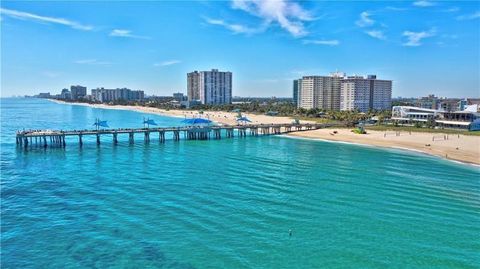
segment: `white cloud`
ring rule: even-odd
[[[250,14],[263,19],[264,25],[268,25],[275,23],[295,37],[301,37],[307,35],[308,33],[304,26],[304,22],[313,20],[313,18],[309,12],[305,10],[297,3],[291,1],[281,0],[233,0],[232,8],[242,10]]]
[[[115,37],[133,38],[140,39],[150,39],[150,37],[137,35],[131,34],[133,33],[129,30],[121,29],[115,29],[111,31],[109,35]]]
[[[204,18],[207,23],[213,25],[217,25],[222,26],[227,29],[236,34],[242,33],[245,34],[251,34],[263,31],[265,29],[259,28],[257,29],[246,26],[239,24],[235,24],[227,23],[223,20],[217,19]]]
[[[456,12],[457,12],[461,9],[457,7],[452,7],[444,10],[442,11],[446,12],[453,12],[451,13]]]
[[[61,18],[42,16],[30,13],[15,10],[0,8],[0,14],[13,18],[24,20],[28,20],[38,22],[58,24],[70,27],[74,29],[88,31],[93,30],[93,26],[85,25],[76,22]]]
[[[457,20],[471,20],[480,18],[480,11],[476,11],[475,13],[467,15],[462,15],[457,17]]]
[[[376,30],[372,30],[370,31],[366,31],[365,33],[370,36],[374,38],[382,40],[386,40],[386,38],[383,32],[384,31]]]
[[[384,9],[392,11],[405,11],[409,9],[401,7],[388,6]]]
[[[161,66],[168,66],[181,63],[181,61],[177,60],[167,60],[169,61],[165,61],[158,63],[154,63],[154,66],[158,67]]]
[[[79,64],[96,65],[109,65],[112,63],[103,61],[99,61],[96,59],[84,59],[80,60],[74,61],[74,63]]]
[[[337,40],[305,40],[304,39],[303,44],[312,44],[319,45],[336,46],[340,44],[341,43]]]
[[[419,7],[430,7],[435,5],[435,3],[428,1],[424,0],[420,0],[415,2],[414,1],[413,5]]]
[[[406,46],[418,46],[422,45],[421,40],[425,38],[431,37],[435,35],[435,31],[434,29],[430,29],[432,30],[419,32],[405,31],[403,32],[403,36],[407,37],[407,42],[402,45]]]
[[[356,21],[356,25],[360,27],[365,27],[373,25],[376,22],[368,16],[372,15],[370,14],[366,11],[365,11],[360,14],[360,19]]]

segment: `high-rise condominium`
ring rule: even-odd
[[[298,107],[308,109],[317,108],[329,110],[340,110],[340,96],[341,82],[344,76],[343,73],[336,72],[328,76],[305,76],[299,81],[298,92]]]
[[[375,75],[370,75],[365,78],[361,76],[352,76],[346,77],[344,73],[337,72],[327,76],[304,76],[301,80],[301,86],[298,87],[298,107],[308,109],[317,108],[329,110],[357,110],[362,112],[366,112],[371,109],[380,110],[391,109],[392,80],[378,80]]]
[[[298,79],[293,81],[293,104],[296,106],[298,106],[299,100],[299,96],[301,85],[301,79]]]
[[[370,75],[365,78],[361,76],[354,76],[343,79],[341,87],[341,103],[340,101],[341,110],[357,110],[361,112],[366,112],[371,109],[378,110],[391,109],[392,81],[390,80],[378,80],[375,75]]]
[[[199,88],[200,72],[196,71],[189,73],[187,73],[187,95],[188,101],[193,101],[200,100],[200,95],[199,97],[200,90]]]
[[[199,100],[203,104],[227,104],[231,103],[232,95],[232,72],[222,72],[215,69],[210,70],[212,71],[195,71],[187,74],[187,93],[189,101]]]
[[[79,100],[77,99],[84,98],[87,94],[87,88],[83,86],[78,86],[80,85],[74,86],[72,85],[70,88],[71,95],[73,100]]]
[[[91,89],[91,95],[93,100],[101,102],[108,102],[122,100],[126,101],[139,100],[144,100],[144,91],[138,90],[132,90],[125,88],[109,89],[101,88]]]

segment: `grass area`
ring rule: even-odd
[[[338,121],[328,119],[324,118],[306,117],[301,117],[289,116],[293,119],[297,119],[297,118],[301,121],[311,121],[317,123],[338,123]]]
[[[480,131],[457,130],[455,129],[439,129],[423,128],[419,128],[411,126],[400,126],[380,125],[376,125],[374,126],[366,126],[365,128],[366,130],[385,131],[393,131],[416,132],[433,133],[454,134],[460,134],[465,135],[480,136]]]

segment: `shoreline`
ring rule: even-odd
[[[197,117],[201,116],[210,120],[218,124],[237,125],[236,117],[238,113],[234,112],[216,111],[206,111],[202,114],[194,110],[183,110],[175,109],[167,110],[158,108],[141,106],[108,105],[104,104],[96,104],[69,102],[65,102],[60,100],[46,99],[52,102],[59,104],[78,105],[95,108],[110,109],[125,110],[157,115],[182,118],[189,117]],[[279,116],[269,116],[261,114],[243,113],[241,114],[251,120],[251,122],[259,124],[264,123],[292,123],[293,119],[289,117]],[[313,121],[306,121],[302,120],[303,123],[313,123]]]
[[[480,167],[480,136],[453,135],[451,134],[414,132],[410,133],[406,132],[401,132],[399,136],[385,135],[386,132],[382,131],[367,130],[367,134],[363,135],[359,134],[353,134],[350,128],[329,128],[291,133],[284,135],[284,137],[352,144],[390,149],[404,150],[410,152],[419,153],[437,157],[447,160]],[[157,115],[182,118],[187,117],[193,117],[201,115],[196,111],[190,110],[167,110],[156,108],[137,106],[125,106],[119,105],[113,106],[102,104],[73,103],[57,100],[47,99],[53,102],[60,104],[79,105],[97,108],[125,110]],[[202,115],[219,124],[238,124],[235,120],[237,113],[232,112],[214,111],[205,111]],[[264,124],[273,123],[291,123],[294,119],[287,117],[276,117],[246,113],[242,114],[252,120],[252,123]],[[431,141],[434,136],[445,136],[452,137],[452,139],[440,139],[437,141]],[[332,132],[337,130],[337,135]]]
[[[476,167],[480,167],[480,137],[474,136],[456,135],[450,139],[444,140],[432,141],[432,133],[423,133],[417,132],[409,134],[406,132],[398,136],[388,136],[384,137],[384,132],[378,131],[367,130],[367,134],[362,135],[352,133],[350,129],[334,128],[329,129],[323,129],[299,132],[286,135],[291,138],[304,139],[349,144],[372,147],[380,147],[386,149],[393,149],[407,151],[414,153],[418,153],[436,157],[446,160],[471,165]],[[337,131],[339,134],[332,135],[331,131]],[[437,133],[436,136],[443,135]]]
[[[406,152],[410,154],[417,154],[435,158],[446,161],[469,166],[471,167],[480,168],[480,163],[471,162],[447,158],[427,152],[420,150],[406,147],[390,146],[379,146],[371,144],[362,143],[356,142],[352,142],[337,140],[331,140],[323,138],[315,138],[305,137],[298,135],[285,134],[281,136],[283,137],[291,139],[305,140],[308,141],[317,141],[331,143],[341,144],[352,145],[371,148],[380,148],[383,150],[397,150],[402,152]]]

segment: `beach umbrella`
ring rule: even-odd
[[[242,117],[237,118],[237,120],[235,121],[240,122],[246,122],[244,123],[249,122],[250,122],[252,121],[248,119],[248,118],[244,116]]]
[[[144,117],[143,121],[144,127],[146,124],[148,129],[149,125],[157,125],[154,121],[154,120],[147,118],[146,121]]]
[[[190,125],[207,124],[213,123],[212,122],[212,121],[207,119],[199,118],[189,118],[191,119],[186,119],[181,122]]]
[[[102,121],[97,118],[95,121],[96,122],[92,125],[96,126],[96,127],[98,131],[99,127],[109,127],[107,123],[107,121]]]

